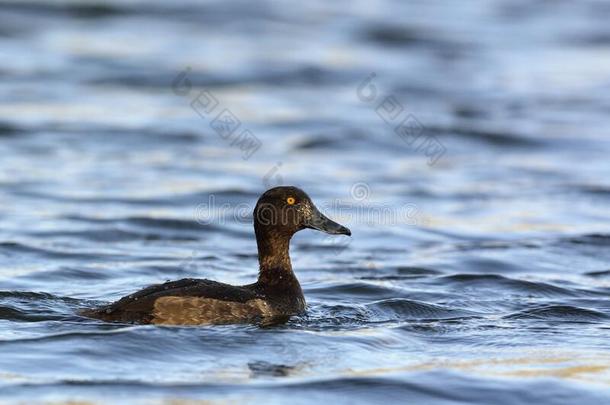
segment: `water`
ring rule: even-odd
[[[610,7],[604,1],[554,2],[505,1],[319,2],[179,2],[109,1],[3,1],[0,6],[0,397],[8,402],[188,403],[206,400],[242,403],[369,403],[380,402],[471,403],[603,403],[609,401],[610,367],[610,163],[610,74]],[[295,184],[306,190],[326,214],[352,228],[353,238],[330,238],[309,230],[294,237],[290,253],[309,305],[307,314],[276,326],[239,325],[194,327],[159,327],[106,324],[76,316],[77,310],[110,301],[150,284],[186,277],[210,278],[237,284],[253,282],[258,267],[250,211],[263,189],[280,184]],[[225,108],[232,114],[216,130],[211,123]],[[409,127],[393,131],[404,118]]]

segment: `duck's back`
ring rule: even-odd
[[[253,286],[243,286],[239,287],[204,279],[184,279],[151,286],[125,297],[114,303],[97,309],[84,311],[82,315],[112,322],[145,323],[175,325],[190,325],[247,322],[253,319],[275,316],[272,307],[258,294]]]

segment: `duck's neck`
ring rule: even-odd
[[[302,293],[299,282],[293,272],[289,255],[289,244],[292,235],[283,234],[267,228],[260,228],[255,226],[255,230],[258,248],[259,268],[259,275],[257,284],[264,290],[270,293],[302,297]]]

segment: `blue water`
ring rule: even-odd
[[[363,403],[598,404],[610,402],[610,46],[610,6],[604,1],[401,1],[358,2],[33,1],[0,1],[0,402],[15,403],[226,403]],[[258,266],[250,212],[263,190],[282,184],[296,185],[307,191],[323,212],[352,229],[353,237],[331,237],[308,230],[295,235],[291,247],[292,262],[308,302],[307,314],[276,326],[239,325],[192,327],[162,327],[107,324],[77,316],[78,310],[117,299],[150,284],[186,277],[202,277],[243,285],[255,280]]]

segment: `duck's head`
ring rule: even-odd
[[[305,192],[297,187],[286,186],[269,189],[259,198],[254,211],[254,223],[257,233],[262,230],[290,237],[295,233],[303,229],[315,229],[330,234],[339,234],[351,236],[351,230],[329,219],[320,212]]]

